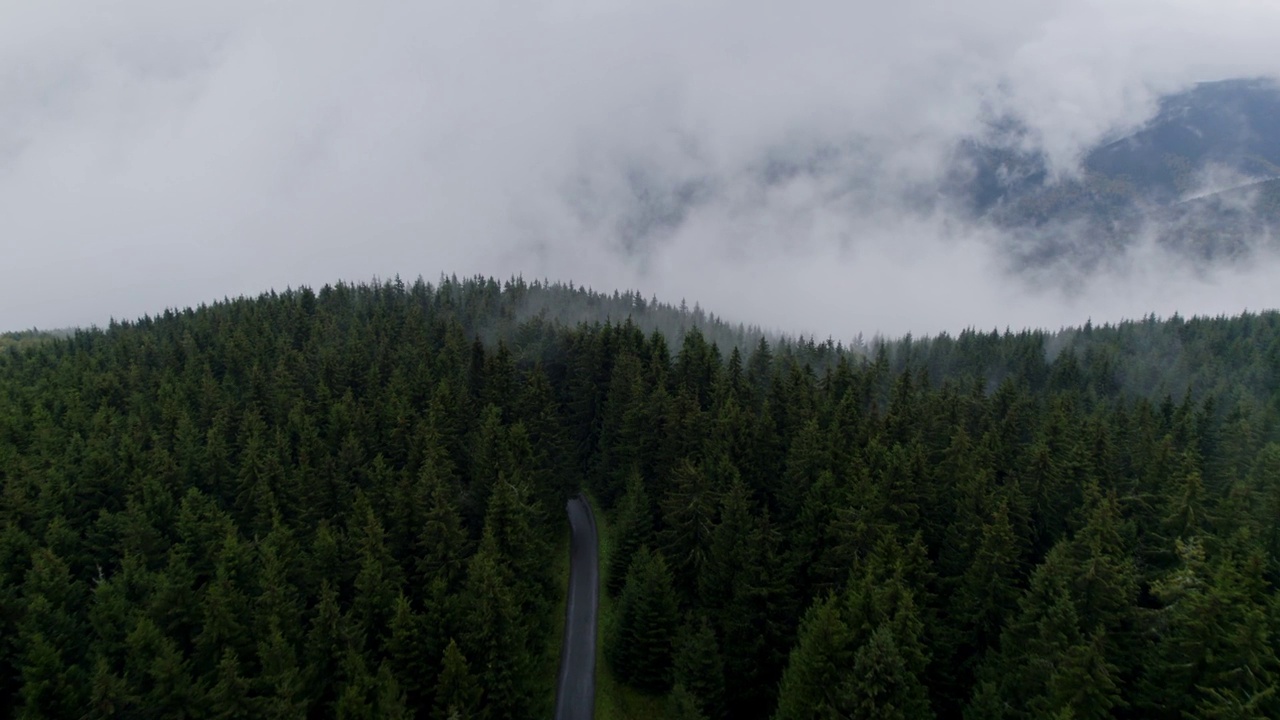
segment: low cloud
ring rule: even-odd
[[[1044,152],[1056,174],[1074,173],[1084,148],[1133,128],[1155,112],[1157,97],[1204,79],[1277,74],[1271,29],[1280,22],[1280,6],[1244,0],[1053,2],[915,0],[877,8],[838,3],[576,1],[439,3],[296,1],[175,4],[149,0],[121,0],[96,9],[63,0],[0,9],[0,249],[7,272],[0,288],[0,328],[101,323],[272,287],[448,272],[570,279],[602,290],[629,286],[671,301],[686,298],[725,316],[823,336],[1065,324],[1157,313],[1231,312],[1280,304],[1274,257],[1262,250],[1247,267],[1228,263],[1205,269],[1138,241],[1085,277],[1057,265],[1033,275],[1013,269],[1006,235],[954,213],[935,193],[958,139],[978,135],[992,118],[1018,117],[1027,125],[1026,144]]]

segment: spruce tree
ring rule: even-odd
[[[229,647],[224,650],[216,672],[216,682],[208,693],[206,708],[210,717],[219,720],[246,720],[261,716],[262,709],[258,698],[251,696],[251,684],[249,679],[243,677],[239,658],[233,649]]]
[[[507,569],[502,566],[493,537],[487,530],[479,550],[470,560],[461,598],[463,611],[461,649],[474,664],[490,715],[494,720],[523,717],[534,705],[530,670],[533,658],[528,653],[528,620],[521,617],[518,601],[513,593]]]
[[[381,648],[388,634],[388,626],[394,602],[400,591],[403,581],[402,569],[386,546],[384,529],[371,504],[362,493],[357,493],[349,535],[355,539],[358,552],[352,609],[353,617],[363,630],[372,647]]]
[[[855,652],[851,672],[847,673],[838,689],[838,717],[862,720],[890,719],[895,720],[928,720],[934,717],[931,710],[926,689],[899,650],[891,623],[876,628],[862,646]]]
[[[717,720],[724,717],[724,668],[714,630],[706,617],[703,616],[685,623],[677,637],[673,661],[673,678],[676,687],[681,689],[693,699],[700,714],[709,720]]]
[[[1167,576],[1153,584],[1152,592],[1163,604],[1158,617],[1162,631],[1152,654],[1145,663],[1140,704],[1153,715],[1174,717],[1177,713],[1199,717],[1207,712],[1220,713],[1231,707],[1263,712],[1280,712],[1275,692],[1280,681],[1280,666],[1273,638],[1275,596],[1263,578],[1264,561],[1245,534],[1243,557],[1237,556],[1235,548],[1222,548],[1217,557],[1209,558],[1203,543],[1198,537],[1178,544],[1179,565]]]
[[[296,652],[278,629],[272,629],[266,638],[259,642],[258,657],[262,672],[257,679],[258,693],[262,698],[260,708],[262,716],[276,720],[287,720],[305,717],[306,699],[303,694],[305,677],[303,670],[298,665]]]
[[[708,716],[702,711],[697,697],[682,685],[677,683],[667,699],[663,717],[669,720],[709,720]]]
[[[482,690],[472,673],[466,660],[455,641],[450,640],[441,661],[441,670],[435,685],[435,696],[431,720],[450,720],[479,717],[481,708]]]
[[[638,471],[634,467],[628,477],[625,492],[618,506],[609,561],[606,587],[610,595],[617,596],[624,586],[627,572],[636,553],[643,546],[653,546],[654,538],[652,510],[644,482]]]
[[[806,614],[800,626],[799,638],[782,676],[777,707],[773,720],[801,720],[809,718],[836,717],[838,702],[836,692],[853,658],[854,635],[843,619],[840,600],[834,595],[815,604]]]
[[[432,634],[425,632],[427,620],[414,611],[407,596],[401,594],[395,601],[389,626],[389,634],[386,650],[389,667],[406,695],[407,701],[411,706],[422,706],[429,693],[431,680],[436,675],[435,653],[425,644]]]
[[[419,582],[425,583],[436,577],[442,578],[448,588],[456,588],[463,575],[470,546],[456,500],[456,493],[441,470],[439,462],[428,459],[423,465],[419,473],[419,491],[428,497],[424,522],[417,535],[414,569]]]
[[[719,499],[706,470],[685,459],[674,473],[671,488],[661,502],[662,528],[657,541],[665,557],[670,552],[672,573],[675,578],[677,589],[693,598],[697,585],[697,581],[707,560]]]
[[[671,687],[672,676],[673,642],[676,630],[678,608],[670,572],[662,555],[644,547],[637,553],[627,574],[627,580],[617,606],[616,623],[606,648],[607,658],[621,681],[647,693],[663,693]]]

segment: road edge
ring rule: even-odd
[[[595,564],[594,573],[596,580],[592,588],[593,623],[591,630],[591,647],[598,648],[599,625],[600,618],[599,605],[599,596],[601,580],[600,575],[600,536],[592,504],[584,492],[579,492],[578,498],[585,508],[596,546],[593,556]],[[594,718],[597,668],[600,661],[600,652],[593,652],[593,661],[591,673],[592,693],[592,709],[591,714]]]
[[[566,503],[566,516],[569,504],[576,501],[583,507],[592,536],[595,540],[595,552],[592,554],[595,566],[592,570],[596,582],[591,585],[592,624],[590,630],[590,639],[593,652],[590,681],[592,701],[589,710],[589,716],[594,717],[597,673],[599,660],[598,644],[599,632],[599,590],[600,586],[599,567],[600,538],[592,504],[584,492],[580,492]],[[574,543],[572,533],[572,521],[570,518],[569,573],[567,578],[564,629],[562,635],[559,668],[556,675],[556,689],[553,712],[557,719],[562,715],[562,690],[564,686],[566,670],[564,648],[569,626],[572,607],[569,597],[572,591],[576,569],[573,562]]]

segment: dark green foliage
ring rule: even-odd
[[[229,720],[233,719],[238,720],[258,717],[260,712],[256,698],[250,698],[250,682],[243,677],[238,656],[232,648],[226,648],[216,671],[216,683],[209,692],[205,709],[210,717]]]
[[[678,682],[673,688],[667,703],[664,715],[668,720],[708,720],[708,716],[702,711],[697,697]]]
[[[909,666],[899,649],[891,625],[880,625],[855,653],[851,671],[842,681],[838,689],[841,717],[869,720],[880,718],[903,720],[925,720],[933,717],[924,686]]]
[[[394,603],[386,648],[388,661],[395,676],[401,679],[401,686],[411,707],[424,707],[433,687],[431,680],[437,673],[439,653],[433,642],[435,635],[427,626],[430,621],[440,624],[443,618],[426,618],[414,611],[407,596],[400,595]]]
[[[912,589],[911,550],[884,543],[857,569],[843,593],[819,603],[807,613],[796,648],[783,675],[776,719],[806,717],[811,710],[821,717],[879,717],[928,718],[933,716],[923,679],[930,660],[924,642],[924,627]]]
[[[50,342],[60,338],[64,338],[74,335],[74,329],[68,329],[49,331],[43,331],[36,329],[22,331],[0,333],[0,351],[11,350],[20,350],[33,347]]]
[[[262,699],[260,707],[262,716],[272,718],[299,718],[305,716],[304,679],[303,669],[299,667],[294,649],[278,630],[259,643],[258,656],[263,671],[258,679],[259,692]]]
[[[1269,593],[1262,577],[1262,557],[1254,548],[1222,547],[1209,558],[1201,537],[1177,542],[1179,563],[1167,576],[1153,583],[1152,591],[1161,604],[1155,624],[1161,631],[1143,669],[1141,704],[1152,717],[1179,717],[1268,716],[1280,712],[1280,699],[1275,697],[1280,677],[1274,634],[1275,594]]]
[[[792,618],[797,612],[787,595],[794,584],[790,581],[791,572],[781,552],[782,536],[771,525],[767,514],[757,517],[751,513],[745,487],[736,479],[722,501],[719,523],[713,532],[711,551],[700,582],[700,603],[713,620],[721,640],[725,667],[727,711],[730,716],[737,716],[752,709],[773,704],[777,677],[785,660],[784,649],[792,643]]]
[[[624,292],[609,297],[571,286],[445,277],[438,283],[347,285],[273,293],[57,337],[8,336],[0,349],[0,717],[545,717],[558,588],[553,571],[565,496],[590,488],[613,529],[605,590],[617,597],[618,627],[604,629],[606,657],[622,680],[667,697],[671,717],[1157,717],[1278,717],[1280,610],[1280,314],[1141,321],[1052,332],[968,332],[865,346],[772,337]]]
[[[700,714],[709,720],[724,717],[725,700],[724,695],[724,666],[714,631],[707,619],[703,617],[696,621],[685,624],[676,640],[673,662],[673,675],[675,686],[690,696]]]
[[[479,550],[471,559],[461,598],[462,616],[461,648],[465,656],[472,659],[489,709],[489,716],[495,718],[519,718],[533,706],[533,697],[538,690],[532,686],[532,658],[528,651],[529,622],[538,622],[538,617],[522,617],[517,597],[513,592],[509,569],[502,565],[493,535],[487,530]]]
[[[654,546],[653,513],[644,483],[638,472],[633,470],[627,482],[626,489],[618,508],[614,538],[606,580],[608,592],[615,596],[622,591],[631,561],[642,546]]]
[[[1118,680],[1136,670],[1135,643],[1124,641],[1133,636],[1137,620],[1136,594],[1137,578],[1133,564],[1121,541],[1115,500],[1101,496],[1094,486],[1086,491],[1090,498],[1086,524],[1072,538],[1059,541],[1036,570],[1020,603],[1020,611],[1007,625],[1000,642],[1000,652],[986,662],[984,679],[995,684],[1016,717],[1038,717],[1068,711],[1078,716],[1096,717],[1122,704]]]
[[[707,561],[719,501],[713,479],[705,468],[685,459],[675,469],[670,489],[661,502],[663,528],[659,536],[659,546],[672,557],[671,568],[678,586],[684,592],[691,595],[695,592],[700,575]]]
[[[455,502],[456,493],[451,487],[440,468],[441,460],[427,457],[419,473],[419,492],[426,500],[422,524],[416,531],[414,561],[415,579],[423,584],[439,577],[447,586],[454,587],[463,575],[463,562],[470,544]]]
[[[850,650],[851,631],[843,619],[838,598],[829,597],[816,605],[808,611],[801,625],[798,644],[792,651],[787,667],[782,677],[777,710],[774,716],[775,720],[786,720],[816,717],[836,717],[838,700],[836,691],[852,658]]]
[[[677,621],[677,603],[670,572],[662,555],[643,547],[636,554],[632,561],[624,588],[618,603],[616,622],[606,646],[606,655],[618,678],[646,692],[661,693],[669,689],[672,681],[672,663]]]
[[[445,650],[441,665],[440,675],[435,685],[435,701],[431,716],[432,720],[448,720],[477,717],[481,706],[482,692],[456,642],[451,640]]]
[[[533,699],[548,659],[555,596],[548,550],[564,523],[557,510],[578,480],[564,477],[563,352],[568,330],[525,314],[553,292],[572,305],[585,297],[564,288],[445,279],[440,285],[344,285],[236,300],[88,332],[4,336],[0,368],[0,718],[22,711],[50,718],[111,715],[308,717],[430,711],[449,634],[468,641],[495,687],[483,709],[513,715],[538,711]],[[465,583],[479,540],[488,532],[491,562]],[[461,632],[477,614],[506,618],[487,635]],[[655,305],[647,319],[677,326],[679,316]],[[519,313],[490,311],[519,297],[526,303]],[[708,319],[718,338],[732,331]]]

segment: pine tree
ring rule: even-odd
[[[714,631],[704,615],[696,621],[685,623],[677,638],[674,651],[673,666],[674,685],[692,698],[699,713],[708,720],[715,720],[724,717],[724,669]]]
[[[237,517],[250,534],[265,534],[270,526],[261,521],[270,519],[271,513],[278,508],[276,491],[283,481],[283,471],[272,449],[268,436],[268,430],[260,415],[255,411],[249,411],[241,423],[241,431],[238,443],[240,447],[240,460],[234,502]]]
[[[520,393],[518,416],[527,433],[529,443],[534,451],[534,464],[545,472],[533,488],[539,502],[544,508],[555,509],[561,499],[578,491],[582,486],[577,470],[572,462],[571,452],[566,436],[566,426],[553,388],[543,368],[536,364],[527,374]]]
[[[349,534],[354,538],[358,549],[358,570],[354,583],[355,594],[352,603],[353,616],[375,648],[380,648],[386,637],[393,604],[400,591],[403,576],[401,568],[386,546],[384,529],[371,504],[362,493],[357,493]]]
[[[1009,707],[1080,711],[1095,712],[1121,704],[1117,693],[1107,689],[1107,678],[1122,677],[1136,665],[1136,648],[1125,648],[1121,640],[1134,630],[1133,603],[1137,588],[1135,571],[1120,536],[1116,498],[1102,495],[1094,485],[1087,487],[1086,523],[1073,538],[1060,540],[1032,576],[1031,585],[1020,602],[1020,612],[1002,633],[999,654],[990,657],[979,674],[981,681],[998,684],[1000,697]],[[1091,642],[1100,636],[1112,637],[1120,648]],[[1081,706],[1064,705],[1064,698],[1074,698]],[[1081,689],[1082,684],[1096,683],[1087,693]]]
[[[800,600],[788,591],[795,585],[781,549],[781,535],[772,528],[767,512],[758,519],[750,514],[744,485],[735,479],[723,503],[720,522],[713,533],[711,554],[701,576],[702,604],[717,628],[723,650],[728,715],[734,715],[774,704],[775,680],[785,663],[785,648],[792,643],[790,620],[796,613],[796,605]]]
[[[461,579],[465,568],[465,561],[470,546],[456,502],[454,493],[435,462],[424,463],[419,475],[420,491],[428,497],[428,504],[423,525],[420,529],[416,544],[416,568],[420,582],[426,582],[435,577],[442,578],[447,587],[454,588]]]
[[[41,548],[32,553],[32,566],[28,572],[22,589],[25,611],[18,628],[19,665],[23,713],[28,716],[70,717],[85,704],[88,673],[80,664],[85,648],[85,635],[78,609],[84,600],[82,584],[74,580],[65,561],[49,548]]]
[[[373,716],[379,720],[410,720],[415,716],[408,707],[406,697],[386,662],[379,664],[379,669],[374,681],[371,706],[373,710]]]
[[[845,678],[847,684],[837,705],[852,713],[864,712],[875,713],[877,708],[887,713],[901,712],[906,717],[932,717],[929,699],[922,682],[929,667],[930,658],[925,636],[926,628],[921,618],[921,607],[916,600],[917,590],[923,583],[917,563],[921,548],[917,545],[900,546],[887,542],[877,547],[851,579],[845,594],[843,609],[845,620],[853,635],[853,675]],[[877,641],[876,633],[884,634]]]
[[[1273,521],[1280,516],[1280,443],[1271,442],[1257,456],[1249,479],[1248,514],[1253,516],[1254,531],[1269,559],[1268,575],[1273,584],[1280,582],[1280,524]]]
[[[337,699],[336,678],[341,677],[342,670],[349,654],[363,649],[363,638],[358,628],[353,626],[351,619],[343,613],[339,604],[338,593],[327,581],[322,581],[318,602],[314,610],[306,640],[304,655],[305,661],[307,696],[323,708]]]
[[[103,720],[117,716],[130,710],[136,699],[130,696],[128,687],[125,680],[112,670],[109,663],[102,657],[95,662],[95,669],[91,680],[90,701],[86,715],[89,720]]]
[[[463,495],[462,510],[466,526],[479,527],[490,502],[490,497],[500,474],[509,464],[506,429],[502,424],[501,411],[497,406],[486,406],[480,416],[479,426],[472,439],[470,451],[470,472]]]
[[[485,515],[484,530],[486,540],[492,540],[496,557],[510,572],[509,578],[524,614],[531,619],[544,619],[549,611],[547,599],[551,588],[551,580],[545,560],[551,553],[545,540],[536,530],[539,511],[529,500],[527,491],[518,476],[509,477],[499,474]]]
[[[277,628],[268,632],[267,637],[259,642],[258,653],[261,675],[256,680],[261,698],[260,708],[261,716],[275,720],[296,720],[306,716],[306,700],[303,695],[305,677],[297,662],[296,652]]]
[[[837,691],[839,696],[836,702],[839,716],[861,720],[892,719],[908,720],[933,718],[926,689],[909,667],[908,662],[899,651],[891,625],[885,624],[875,629],[867,640],[855,653],[851,672],[847,674]]]
[[[701,710],[698,698],[678,682],[673,688],[667,700],[663,717],[669,720],[708,720],[708,716]]]
[[[261,716],[262,710],[257,698],[250,696],[251,682],[242,676],[239,658],[234,650],[229,647],[224,650],[216,672],[216,682],[209,691],[206,708],[210,717],[220,720],[247,720]]]
[[[78,666],[67,664],[61,649],[39,632],[25,636],[23,643],[25,647],[21,662],[22,700],[22,716],[27,717],[74,717],[84,698],[83,673]]]
[[[1198,717],[1207,712],[1219,713],[1230,707],[1251,707],[1264,713],[1280,711],[1280,704],[1274,696],[1280,677],[1280,664],[1271,636],[1274,620],[1268,620],[1275,602],[1262,576],[1263,560],[1256,550],[1240,559],[1231,549],[1210,560],[1200,539],[1177,543],[1179,564],[1169,575],[1153,584],[1152,592],[1164,605],[1159,614],[1161,632],[1152,656],[1146,661],[1140,701],[1148,712],[1172,717],[1179,713]]]
[[[176,643],[147,618],[141,617],[127,639],[128,650],[125,675],[138,699],[138,706],[150,709],[163,717],[182,718],[198,717],[198,695],[189,664],[183,657]]]
[[[996,648],[1005,619],[1016,614],[1020,592],[1017,584],[1021,573],[1017,541],[1009,522],[1007,504],[1002,503],[981,530],[981,539],[968,567],[956,581],[955,590],[950,599],[949,616],[951,620],[939,635],[941,640],[937,651],[952,659],[943,668],[956,689],[971,687],[977,668],[985,655]]]
[[[696,589],[697,580],[706,561],[719,500],[705,471],[686,459],[674,473],[671,489],[661,501],[663,531],[659,533],[658,542],[664,554],[671,553],[671,570],[681,591],[692,597]]]
[[[300,573],[297,564],[298,552],[291,532],[278,519],[268,536],[256,545],[258,565],[256,588],[257,598],[253,604],[255,631],[259,639],[278,631],[290,642],[295,642],[301,635],[302,627],[299,621],[302,611],[300,594],[292,579]]]
[[[376,688],[376,680],[370,674],[362,654],[352,651],[344,658],[341,676],[343,682],[337,692],[337,699],[333,707],[333,714],[339,720],[374,720],[380,716],[376,714],[371,697]]]
[[[1049,679],[1046,695],[1033,701],[1032,708],[1046,717],[1058,717],[1065,713],[1078,720],[1093,720],[1111,717],[1114,710],[1125,706],[1118,683],[1118,669],[1107,658],[1105,633],[1098,629],[1092,636],[1072,646],[1065,651]]]
[[[619,504],[616,517],[613,544],[611,549],[606,587],[611,595],[616,596],[621,592],[632,560],[640,547],[647,545],[652,546],[654,541],[653,516],[644,481],[637,470],[633,469],[627,480],[626,490]]]
[[[673,643],[676,628],[677,602],[670,573],[661,554],[642,548],[633,559],[622,594],[617,605],[616,627],[612,629],[611,640],[606,647],[607,658],[620,680],[648,693],[665,693],[671,686]]]
[[[803,425],[788,450],[785,471],[776,490],[771,494],[777,501],[777,510],[781,518],[789,520],[797,517],[808,493],[822,472],[830,470],[830,451],[825,434],[820,429],[815,418]]]
[[[750,503],[745,485],[738,479],[728,490],[721,500],[718,521],[711,533],[707,556],[697,577],[700,605],[719,614],[729,605],[735,593],[745,581],[753,563],[757,561],[750,536],[755,528],[755,520],[751,513]]]
[[[471,671],[467,662],[456,642],[450,640],[441,661],[441,671],[435,687],[435,699],[431,716],[432,720],[457,720],[480,717],[483,693]]]
[[[830,596],[810,608],[800,626],[799,638],[782,676],[777,707],[773,720],[800,720],[806,718],[836,718],[838,700],[836,692],[853,658],[853,633],[843,620],[839,598]]]
[[[495,720],[523,717],[533,706],[528,645],[528,631],[505,571],[501,566],[493,536],[487,532],[479,551],[471,558],[461,600],[463,610],[461,650],[474,664],[489,710],[489,716]]]
[[[600,435],[598,482],[593,486],[601,502],[607,507],[615,504],[629,479],[629,474],[636,471],[640,462],[640,435],[644,429],[639,425],[637,410],[644,396],[640,362],[632,353],[622,353],[616,358],[604,404]]]
[[[430,679],[436,675],[435,654],[426,642],[432,637],[426,630],[427,620],[415,612],[406,596],[402,594],[395,601],[389,625],[389,635],[386,647],[389,668],[394,674],[400,687],[405,691],[407,702],[410,706],[417,707],[423,706],[430,690]]]
[[[1199,467],[1200,463],[1194,453],[1187,451],[1183,456],[1179,473],[1181,477],[1176,483],[1163,524],[1164,535],[1170,539],[1189,538],[1203,531],[1208,525],[1204,498],[1205,488]]]

